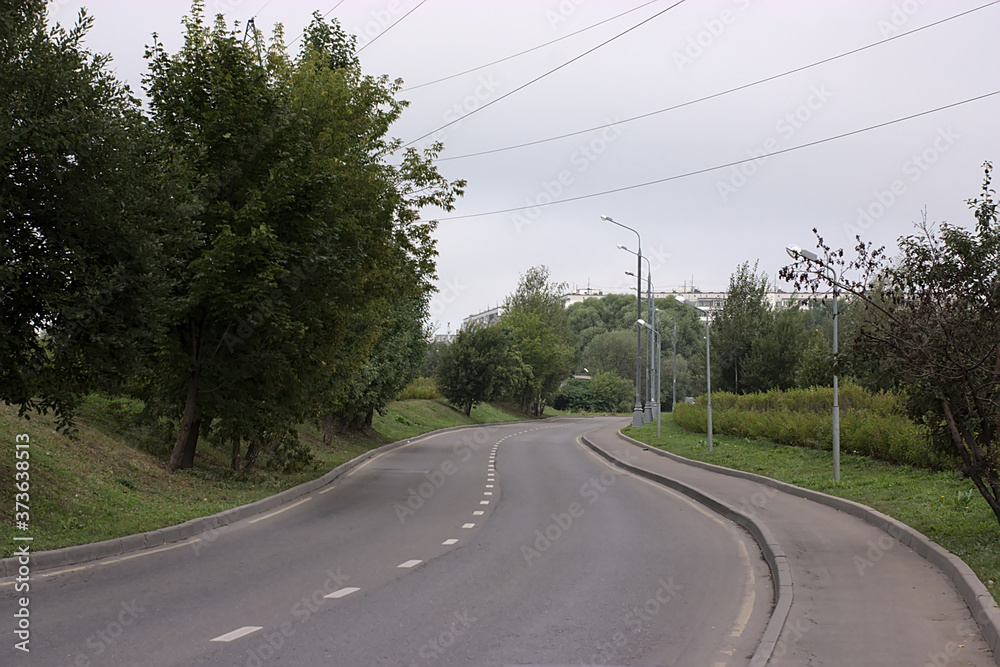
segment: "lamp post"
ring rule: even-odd
[[[840,279],[834,267],[823,261],[814,253],[802,249],[796,245],[787,245],[786,252],[795,260],[801,259],[818,265],[831,273],[833,277],[829,279],[833,288],[833,348],[834,364],[836,364],[838,352],[838,313],[839,285]],[[834,481],[840,481],[840,423],[838,378],[835,367],[833,378],[832,436],[832,452]]]
[[[671,412],[672,412],[676,403],[676,353],[677,331],[677,325],[676,318],[672,315],[670,315],[661,310],[656,309],[656,312],[666,315],[670,318],[673,323],[673,339],[672,362],[672,405]]]
[[[705,325],[706,349],[706,378],[707,400],[707,446],[710,453],[713,449],[712,411],[711,394],[710,346],[710,312],[697,307],[682,298],[676,300],[683,304],[693,308],[704,314],[706,318]]]
[[[649,329],[655,339],[656,359],[654,366],[656,376],[655,387],[657,397],[660,392],[660,367],[662,352],[662,343],[660,333],[656,324],[655,313],[660,311],[654,308],[654,325],[651,326],[642,320],[637,320],[637,323]],[[657,438],[661,437],[661,416],[658,402],[655,413],[657,426]]]
[[[631,426],[638,428],[643,425],[643,410],[641,392],[641,329],[637,328],[637,340],[635,369],[636,377],[636,398]],[[642,315],[641,310],[641,237],[636,230],[620,223],[608,216],[602,215],[601,219],[633,232],[637,237],[638,246],[637,273],[637,319],[641,319]]]
[[[654,381],[652,373],[652,357],[654,345],[653,338],[647,335],[647,362],[646,366],[647,384],[647,400],[645,405],[643,422],[650,423],[659,407],[659,391],[654,392]],[[644,259],[647,264],[647,314],[649,320],[655,323],[654,307],[652,296],[651,265],[648,259],[632,251],[622,244],[618,244],[618,248]]]

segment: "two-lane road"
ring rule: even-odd
[[[31,591],[32,636],[30,656],[14,650],[12,640],[0,647],[0,665],[486,665],[491,664],[746,665],[772,607],[770,579],[755,542],[741,529],[668,490],[609,467],[578,442],[578,435],[609,422],[565,419],[538,423],[517,423],[434,434],[376,457],[325,488],[284,507],[185,542],[33,577]],[[5,608],[12,608],[13,588],[8,581],[0,585]]]

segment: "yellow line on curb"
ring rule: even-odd
[[[288,505],[276,511],[258,518],[248,521],[249,525],[275,516],[300,505],[312,499],[311,497],[306,497],[306,498],[290,505]]]

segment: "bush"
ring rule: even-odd
[[[555,409],[583,412],[612,413],[630,412],[633,406],[634,394],[633,384],[610,372],[597,372],[589,379],[573,378],[565,382],[552,401]]]
[[[435,378],[431,377],[418,377],[411,381],[398,395],[397,400],[423,399],[430,400],[441,398]]]
[[[775,390],[755,394],[737,395],[726,392],[713,393],[713,432],[739,437],[768,439],[783,444],[826,450],[832,450],[832,388],[813,388],[784,391]],[[903,396],[885,392],[873,393],[853,384],[845,384],[839,392],[841,450],[871,457],[889,463],[939,469],[951,467],[951,461],[937,453],[932,447],[929,432],[924,426],[916,424],[905,415]],[[705,433],[707,418],[706,399],[704,395],[697,398],[694,404],[677,404],[674,413],[675,422],[687,430]]]

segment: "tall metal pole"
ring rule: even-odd
[[[832,425],[833,447],[833,472],[835,481],[840,481],[840,423],[838,378],[835,367],[833,378],[833,418]],[[838,346],[838,308],[839,290],[835,281],[833,288],[834,301],[833,314],[833,348],[834,364],[837,364]]]
[[[707,448],[710,453],[713,447],[712,410],[711,395],[711,379],[710,360],[710,331],[709,326],[710,318],[710,314],[706,311],[706,375],[707,397]]]
[[[636,396],[632,422],[632,427],[639,428],[643,423],[643,411],[641,391],[642,380],[641,369],[641,328],[637,325],[637,337],[635,370]],[[641,237],[636,230],[620,223],[607,216],[601,215],[603,220],[632,231],[637,237],[638,248],[637,259],[637,320],[642,319],[641,300],[641,265],[642,261],[641,250]]]
[[[652,371],[653,360],[652,357],[655,332],[647,332],[647,361],[646,365],[647,377],[647,400],[644,412],[644,423],[648,423],[653,421],[653,411],[658,398],[653,391],[654,386]],[[652,295],[651,267],[647,272],[647,310],[649,321],[654,322]]]
[[[656,340],[656,347],[657,351],[656,358],[656,382],[655,395],[657,399],[656,417],[657,427],[657,439],[661,434],[661,412],[662,406],[659,401],[661,393],[661,383],[662,343],[662,338],[658,324],[659,318],[655,317],[655,309],[654,311],[654,325]]]
[[[676,318],[674,318],[672,363],[672,385],[673,389],[672,394],[672,401],[671,414],[676,404],[676,354],[677,332],[677,327]]]

